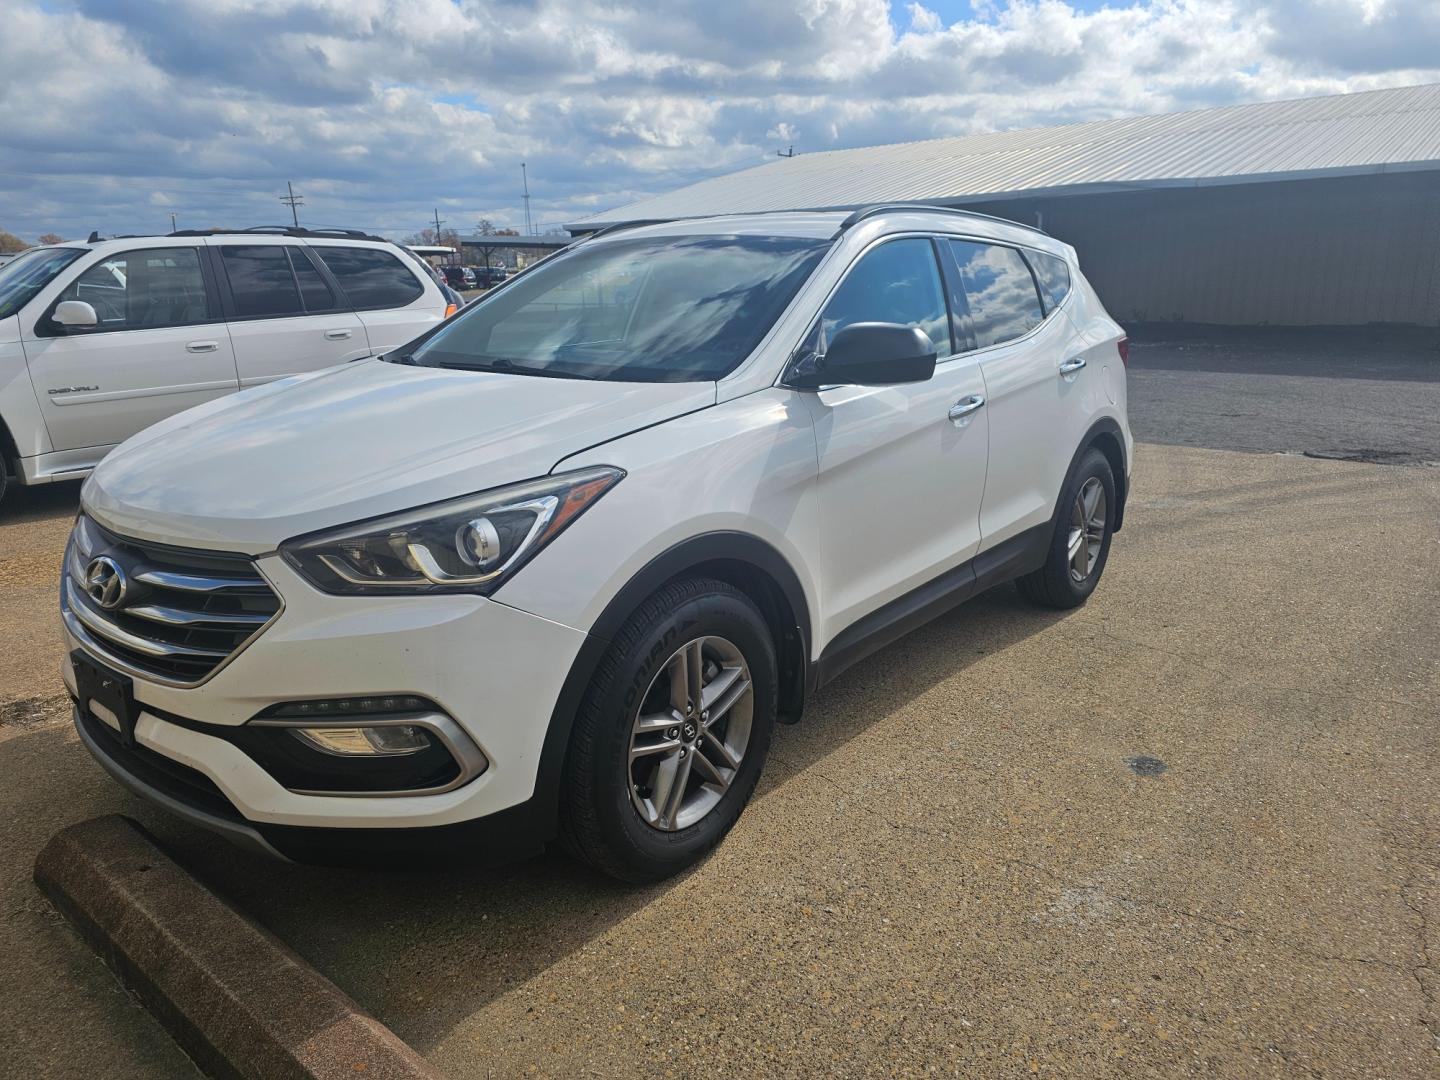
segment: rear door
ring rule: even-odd
[[[372,354],[385,353],[409,342],[440,322],[445,316],[446,300],[434,283],[422,280],[420,274],[397,252],[381,245],[346,244],[315,242],[308,246],[327,268],[364,325]]]
[[[234,244],[229,238],[213,238],[211,245],[242,388],[290,375],[369,356],[371,352],[363,324],[326,273],[309,256],[303,245],[265,237]]]
[[[168,416],[237,389],[235,361],[216,286],[199,246],[179,244],[114,252],[76,272],[34,321],[22,319],[23,348],[55,451],[111,446]],[[63,300],[83,300],[95,309],[99,322],[94,328],[63,327],[51,319],[55,305]]]
[[[1033,274],[1020,248],[985,241],[952,239],[945,242],[962,283],[986,387],[990,429],[990,460],[979,525],[985,548],[1049,521],[1076,443],[1074,428],[1076,374],[1063,372],[1074,330],[1059,312],[1048,318]]]

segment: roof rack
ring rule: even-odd
[[[299,237],[342,238],[386,242],[385,238],[367,233],[361,230],[337,228],[311,228],[276,225],[267,225],[238,229],[217,228],[190,230],[178,230],[165,235],[177,237],[194,237],[203,236],[256,234]]]
[[[1022,228],[1044,235],[1048,235],[1043,229],[1020,222],[994,215],[952,207],[948,207],[922,203],[906,203],[900,202],[869,205],[857,209],[843,220],[837,233],[838,236],[860,222],[870,217],[889,212],[916,211],[935,212],[993,221]]]

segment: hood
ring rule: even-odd
[[[445,370],[363,361],[248,390],[184,412],[135,436],[103,460],[82,489],[84,507],[114,531],[141,539],[258,554],[300,534],[545,475],[564,457],[630,432],[714,404],[714,383],[622,383]]]

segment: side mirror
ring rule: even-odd
[[[873,386],[923,382],[933,377],[937,356],[936,348],[926,332],[917,327],[891,323],[870,322],[851,324],[838,332],[830,342],[816,369],[817,385],[830,383]]]
[[[85,328],[97,326],[99,320],[94,307],[86,301],[68,300],[58,303],[52,317],[54,322],[69,328]]]

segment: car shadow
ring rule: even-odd
[[[171,853],[205,882],[290,945],[423,1054],[475,1011],[581,948],[667,892],[686,877],[646,887],[625,885],[601,876],[556,852],[505,868],[387,872],[305,867],[278,863],[245,853],[134,801],[136,813]],[[865,705],[879,698],[900,707],[989,654],[1006,649],[1062,619],[1066,613],[1037,609],[1022,600],[1012,586],[1000,586],[851,668],[812,700],[800,725],[780,728],[754,802],[758,802],[888,715]]]
[[[11,480],[6,486],[3,498],[0,502],[0,524],[7,525],[53,517],[58,513],[78,511],[81,481],[63,481],[31,487],[22,486]]]

